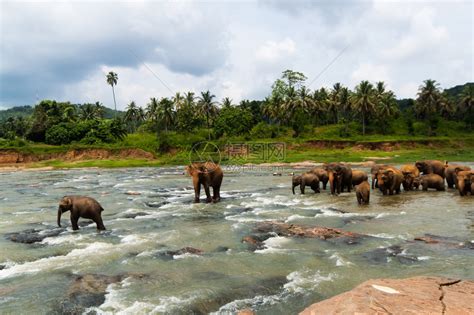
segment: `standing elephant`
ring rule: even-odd
[[[216,202],[220,201],[220,188],[222,183],[223,177],[223,172],[220,166],[212,162],[198,162],[190,164],[186,167],[187,173],[192,177],[195,195],[194,202],[199,204],[200,198],[201,185],[203,186],[206,194],[206,202]],[[213,189],[213,196],[211,199],[210,191],[210,187],[214,188]]]
[[[444,180],[445,174],[444,165],[441,161],[437,160],[426,160],[422,161],[418,161],[414,164],[418,169],[418,170],[424,174],[429,174],[434,173],[440,175]]]
[[[331,194],[339,194],[344,191],[344,188],[347,187],[347,191],[350,192],[352,185],[352,170],[350,166],[340,163],[329,163],[324,166],[328,173],[329,180],[330,184]]]
[[[300,186],[301,195],[305,193],[305,188],[306,186],[310,186],[312,190],[316,193],[320,193],[319,183],[319,179],[317,175],[311,172],[306,172],[301,175],[297,176],[293,175],[292,180],[292,191],[294,195],[295,193],[295,187]]]
[[[352,170],[352,185],[355,186],[365,181],[368,181],[368,176],[366,172],[359,170]]]
[[[445,189],[444,179],[440,176],[437,174],[429,174],[421,176],[421,184],[423,191],[427,191],[429,187],[430,188],[435,189],[438,191],[444,191]]]
[[[355,190],[357,199],[359,205],[368,204],[369,204],[370,198],[370,192],[371,188],[370,185],[367,180],[355,186]]]
[[[79,230],[78,221],[80,217],[93,220],[96,224],[98,230],[106,230],[101,217],[101,212],[104,210],[100,204],[94,199],[89,197],[83,196],[64,196],[61,200],[59,204],[58,212],[57,217],[57,223],[60,228],[61,226],[61,215],[65,212],[70,211],[70,217],[73,230]]]
[[[402,183],[403,179],[403,175],[400,170],[393,167],[387,167],[378,171],[377,176],[378,185],[380,190],[382,191],[383,195],[388,195],[386,194],[392,195],[395,193],[400,194],[400,187]]]
[[[315,168],[310,171],[318,176],[320,182],[322,182],[323,188],[325,191],[329,180],[328,172],[322,168]]]
[[[474,192],[472,189],[472,185],[474,182],[474,171],[464,171],[460,168],[456,168],[455,170],[457,181],[457,186],[460,196],[464,196],[468,194],[469,193],[474,194]]]
[[[405,191],[409,191],[414,189],[415,184],[415,178],[419,177],[420,173],[419,169],[415,166],[410,164],[406,164],[401,167],[400,170],[402,173],[404,178],[402,184]]]
[[[372,182],[372,189],[378,188],[377,183],[377,174],[379,170],[388,167],[390,167],[390,165],[384,164],[374,164],[376,165],[372,166],[371,170],[370,170]]]
[[[446,160],[444,168],[445,166],[444,172],[448,188],[455,188],[457,183],[456,174],[455,169],[458,168],[463,171],[469,171],[472,169],[470,168],[471,167],[454,164],[449,164],[448,166],[448,160],[447,162]]]

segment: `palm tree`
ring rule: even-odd
[[[429,79],[424,81],[424,85],[420,86],[417,95],[418,96],[416,100],[415,109],[416,111],[421,117],[426,118],[432,114],[438,112],[440,107],[441,99],[441,93],[439,88],[439,84],[434,80]]]
[[[117,85],[118,79],[118,74],[111,71],[106,75],[106,80],[109,85],[111,85],[113,93],[114,104],[115,106],[115,111],[114,115],[116,115],[116,111],[117,111],[115,94],[114,89],[114,85]]]
[[[124,119],[130,126],[131,131],[134,132],[136,128],[137,123],[139,122],[139,107],[135,105],[137,104],[133,101],[127,106],[124,118]]]
[[[223,108],[227,108],[232,107],[232,99],[228,98],[230,97],[225,97],[221,102],[222,109]]]
[[[201,97],[198,98],[198,102],[201,112],[205,115],[208,132],[208,137],[210,141],[210,124],[209,120],[212,115],[217,112],[217,109],[215,105],[216,104],[213,100],[214,97],[215,99],[215,95],[211,94],[209,90],[205,92],[201,92]]]
[[[158,110],[158,117],[161,123],[163,123],[165,127],[165,132],[167,132],[168,131],[168,127],[172,125],[174,121],[175,113],[173,108],[174,106],[173,101],[167,98],[162,98],[159,103]]]
[[[338,113],[340,110],[341,105],[340,102],[340,94],[343,87],[340,83],[335,83],[332,90],[329,95],[329,99],[327,103],[328,107],[327,105],[328,112],[332,114],[334,123],[338,123],[339,120]]]
[[[365,135],[365,129],[367,116],[374,111],[375,107],[375,91],[372,84],[367,81],[361,81],[359,85],[356,87],[351,101],[354,109],[360,113],[361,113],[362,119],[363,131],[363,135]]]
[[[95,105],[96,104],[83,104],[80,109],[79,116],[80,119],[83,120],[95,120],[99,118],[100,118],[99,114]]]
[[[313,123],[315,124],[320,122],[320,116],[330,108],[328,94],[324,87],[323,87],[318,90],[314,91],[312,96],[314,103],[313,101],[313,106],[310,111],[311,115],[313,118]],[[324,118],[323,121],[324,123]]]
[[[376,112],[377,116],[381,118],[383,122],[388,118],[395,115],[398,111],[395,94],[391,91],[386,91],[386,87],[384,81],[377,82],[375,87],[376,107]]]
[[[472,115],[474,112],[474,84],[467,84],[469,85],[465,86],[461,94],[460,100],[458,105],[461,112],[461,113],[465,114],[465,118],[468,123],[469,130],[472,130],[472,122],[473,118]]]
[[[65,107],[63,111],[63,120],[67,122],[72,122],[76,120],[76,107],[73,105],[69,105]]]
[[[173,98],[172,97],[172,101],[176,110],[178,110],[182,107],[184,99],[184,97],[179,93],[181,92],[177,92]]]
[[[154,97],[152,97],[147,105],[146,110],[146,118],[150,120],[152,123],[156,123],[158,120],[158,110],[159,104],[158,100]]]

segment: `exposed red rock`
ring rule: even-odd
[[[313,304],[300,313],[301,315],[330,314],[474,314],[474,281],[466,280],[458,280],[436,277],[416,277],[405,279],[378,279],[366,281],[352,290],[323,301]]]

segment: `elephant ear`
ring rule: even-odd
[[[64,207],[68,207],[72,205],[72,200],[69,196],[65,196],[61,199],[60,204],[60,205]]]
[[[455,173],[458,174],[461,170],[462,172],[462,168],[458,167],[455,168]]]

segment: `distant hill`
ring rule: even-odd
[[[20,116],[25,118],[29,116],[33,113],[33,107],[29,105],[24,105],[26,106],[18,106],[3,110],[0,110],[0,121],[8,119],[10,117],[16,117]],[[108,119],[113,118],[115,115],[115,110],[107,107],[105,107],[104,113],[104,117]],[[117,111],[117,116],[121,116],[125,113],[122,111]],[[78,106],[82,106],[80,105],[75,105]]]
[[[449,98],[457,100],[465,87],[468,86],[474,86],[474,82],[469,82],[462,85],[458,85],[444,90],[444,91],[448,96]]]

